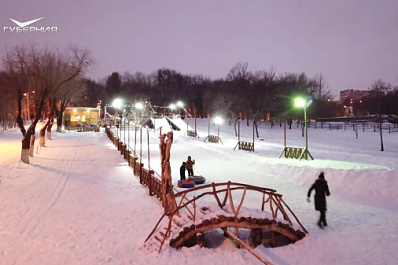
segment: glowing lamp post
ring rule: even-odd
[[[174,110],[176,106],[175,104],[170,104],[169,108],[171,109],[171,116],[175,115],[174,114]]]
[[[118,98],[114,99],[112,103],[112,107],[116,109],[121,109],[123,104],[123,103],[122,99]],[[115,123],[117,118],[118,119],[118,121],[119,119],[118,126],[115,127],[118,129],[119,135],[119,140],[121,136],[120,124],[121,126],[121,119],[120,121],[119,118],[120,117],[114,117],[114,121]]]
[[[135,104],[135,107],[140,110],[142,110],[144,107],[143,103],[139,102]]]
[[[307,119],[307,115],[306,111],[309,106],[312,102],[312,98],[310,97],[306,98],[308,99],[300,98],[296,98],[295,101],[295,106],[298,107],[303,108],[304,110],[304,118],[305,136],[305,149],[303,153],[302,154],[300,159],[305,158],[307,161],[308,159],[308,155],[313,159],[308,149],[308,134]]]
[[[180,101],[177,102],[178,110],[178,115],[181,116],[181,113],[180,108],[183,108],[184,106],[184,104]]]
[[[221,125],[223,120],[222,119],[221,117],[217,116],[216,118],[215,116],[214,123],[218,125],[218,133],[217,137],[219,138],[220,126]]]
[[[118,98],[117,98],[115,99],[114,99],[112,103],[112,107],[119,109],[121,109],[121,108],[123,104],[123,103],[122,99]]]
[[[205,138],[204,143],[207,139],[210,142],[215,143],[219,143],[220,141],[223,145],[223,143],[220,137],[219,138],[220,126],[221,125],[223,120],[222,119],[222,118],[218,116],[214,118],[214,124],[218,125],[218,132],[217,136],[213,135],[210,134],[210,117],[209,119],[208,132],[208,136]]]

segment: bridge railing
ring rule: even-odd
[[[282,214],[283,219],[293,226],[292,217],[302,229],[307,232],[294,213],[284,201],[281,194],[276,193],[276,190],[240,183],[230,182],[225,182],[223,183],[213,183],[196,187],[188,190],[183,191],[170,195],[176,202],[177,207],[175,208],[173,213],[165,214],[171,216],[178,213],[182,208],[186,208],[195,222],[196,215],[196,204],[198,200],[205,196],[213,196],[221,210],[228,205],[235,216],[238,216],[241,208],[244,202],[245,196],[247,191],[252,191],[262,193],[261,210],[265,212],[265,207],[268,206],[268,209],[274,219],[278,218],[278,213]],[[232,197],[232,192],[239,190],[243,191],[239,205],[235,205],[234,201]],[[199,190],[203,193],[197,195],[191,199],[186,200],[188,194],[194,193],[197,194]],[[224,198],[220,199],[220,198],[224,193]]]

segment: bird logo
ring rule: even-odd
[[[16,24],[21,28],[27,27],[28,26],[38,21],[43,19],[44,18],[46,17],[40,17],[42,18],[33,19],[25,22],[21,22],[17,20],[10,18],[9,19]]]

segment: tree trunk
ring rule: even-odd
[[[40,147],[44,147],[45,145],[45,125],[44,127],[40,129],[40,134],[39,143]]]
[[[62,110],[58,112],[57,115],[57,132],[60,133],[62,132],[62,120],[63,112]]]
[[[255,127],[256,137],[259,138],[258,128],[258,124],[256,120],[253,121]]]
[[[48,125],[46,130],[47,132],[47,139],[50,140],[51,140],[51,130],[53,125],[53,121],[54,120],[50,119],[51,121],[49,125]]]
[[[43,147],[45,146],[45,142],[46,130],[47,132],[47,139],[50,139],[51,139],[51,136],[50,137],[50,138],[49,138],[48,133],[49,130],[48,129],[51,124],[52,126],[52,120],[50,117],[45,124],[40,130],[40,146]],[[51,128],[50,126],[50,130],[51,132]]]
[[[33,157],[34,152],[35,136],[33,133],[30,138],[30,145],[29,152],[29,156]]]
[[[27,164],[29,164],[29,153],[30,145],[31,141],[30,140],[32,135],[32,130],[27,130],[25,135],[22,139],[22,146],[21,157],[21,161]]]
[[[239,136],[238,135],[237,126],[237,122],[238,124],[239,119],[235,119],[234,124],[235,137]]]

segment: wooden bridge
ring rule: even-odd
[[[247,248],[246,240],[250,240],[250,245],[255,246],[265,242],[273,246],[278,246],[274,236],[279,235],[284,237],[291,242],[295,242],[305,237],[306,231],[293,212],[283,200],[281,195],[274,190],[240,183],[227,182],[225,183],[214,183],[167,195],[174,201],[176,206],[172,212],[167,212],[160,218],[141,249],[148,252],[160,251],[165,243],[174,248],[199,244],[203,244],[203,232],[215,229],[222,229],[225,234],[236,241],[237,246]],[[260,207],[255,209],[243,205],[248,192],[253,192],[259,195]],[[249,230],[250,238],[240,239],[239,229]],[[199,204],[204,200],[205,204]],[[233,200],[239,199],[237,203]],[[192,195],[192,199],[187,198]]]

